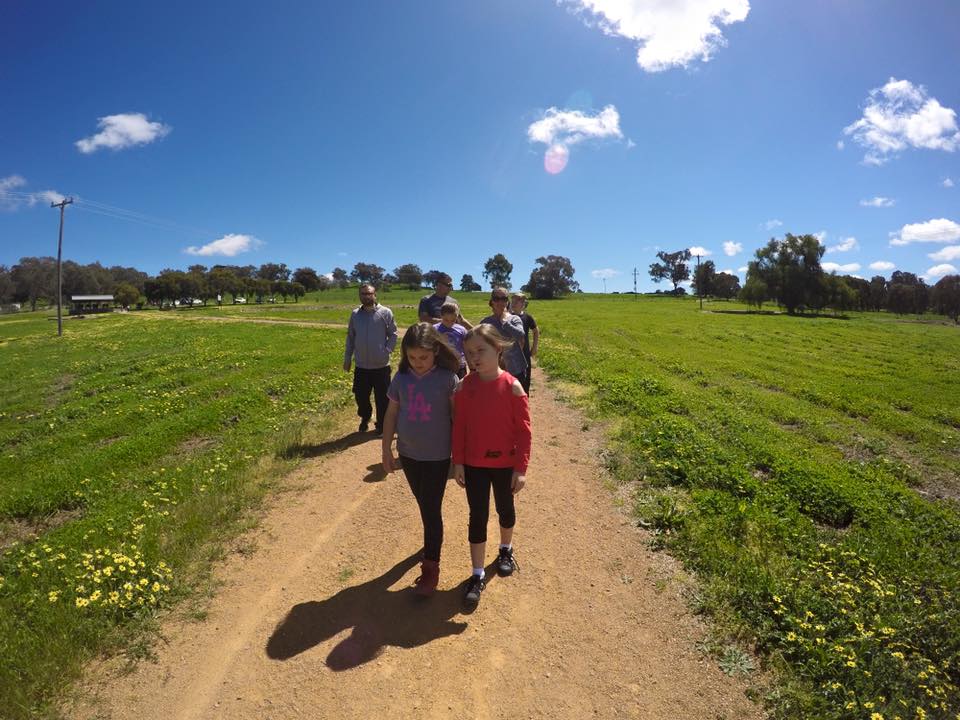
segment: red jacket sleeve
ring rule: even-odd
[[[517,459],[513,470],[520,474],[526,474],[530,458],[532,439],[531,425],[528,395],[512,395],[512,406],[515,435],[516,453]]]

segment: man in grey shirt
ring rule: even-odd
[[[529,368],[523,350],[525,343],[525,332],[521,316],[511,314],[508,309],[509,297],[508,291],[501,286],[493,289],[489,303],[493,313],[482,320],[480,324],[489,324],[495,327],[503,337],[515,343],[504,354],[504,363],[508,372],[524,384],[529,372]]]
[[[382,434],[383,421],[388,405],[387,390],[391,380],[390,355],[399,339],[392,310],[377,303],[375,287],[370,284],[364,284],[359,287],[360,306],[352,311],[348,326],[343,370],[350,372],[352,359],[356,364],[353,377],[353,389],[358,409],[357,413],[360,418],[359,432],[367,432],[373,410],[370,400],[371,389],[374,394],[376,409],[375,431]]]

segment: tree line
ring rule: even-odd
[[[707,260],[694,269],[691,288],[700,296],[730,299],[735,297],[760,309],[768,301],[792,314],[828,310],[889,311],[900,315],[938,312],[960,323],[960,275],[947,275],[931,286],[912,272],[894,271],[889,280],[879,275],[868,280],[850,275],[839,275],[824,271],[820,261],[826,249],[815,235],[797,235],[787,234],[781,239],[772,238],[764,247],[757,250],[748,265],[746,280],[741,288],[738,277],[725,273],[717,273],[713,261]],[[674,294],[685,294],[682,283],[691,279],[690,250],[672,252],[661,251],[656,254],[659,261],[650,265],[649,273],[654,282],[671,280]]]
[[[351,272],[337,266],[329,273],[320,273],[309,267],[291,269],[284,263],[267,263],[260,265],[191,265],[185,270],[166,268],[153,277],[132,267],[104,267],[99,262],[83,265],[68,260],[62,263],[62,290],[64,301],[73,295],[92,294],[109,294],[124,307],[147,303],[159,307],[214,302],[262,302],[278,298],[299,300],[305,293],[369,282],[384,291],[394,286],[416,289],[426,286],[433,287],[446,273],[435,269],[423,272],[418,265],[410,263],[402,265],[389,272],[375,263],[357,262]],[[36,310],[38,302],[52,304],[56,302],[56,260],[51,257],[25,257],[9,268],[0,264],[0,306],[14,302],[30,304],[31,310]],[[574,269],[568,258],[551,255],[537,258],[537,264],[523,289],[537,298],[551,298],[578,291],[580,286],[574,279]],[[498,253],[486,261],[483,276],[490,286],[511,288],[512,265],[503,254]],[[480,291],[483,287],[469,274],[463,274],[460,283],[461,291]]]

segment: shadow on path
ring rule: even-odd
[[[466,629],[468,623],[451,621],[453,617],[462,613],[461,603],[466,581],[451,590],[439,590],[430,598],[421,598],[415,594],[412,586],[398,590],[389,589],[419,562],[419,551],[400,562],[381,576],[359,585],[343,589],[325,600],[305,602],[295,605],[274,630],[266,645],[266,653],[271,659],[286,660],[310,649],[351,627],[353,631],[332,649],[326,659],[327,666],[334,671],[348,670],[374,659],[388,646],[413,648],[443,637],[459,634]]]
[[[311,458],[341,451],[372,440],[381,440],[370,433],[354,432],[339,438],[318,444],[293,444],[281,454],[288,459],[296,457]]]

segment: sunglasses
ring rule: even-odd
[[[508,301],[508,297],[493,297],[490,299],[494,302],[504,302]]]

